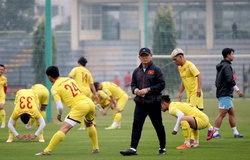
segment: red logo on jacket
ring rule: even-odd
[[[149,70],[148,73],[149,75],[153,75],[154,74],[154,70]]]

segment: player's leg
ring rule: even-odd
[[[121,120],[122,116],[121,111],[117,112],[119,111],[113,110],[113,114],[114,118],[112,125],[104,129],[116,129],[121,127]]]
[[[241,134],[238,132],[236,125],[235,116],[235,114],[234,107],[232,107],[228,110],[229,118],[229,122],[232,130],[234,134],[234,138],[242,138],[245,136]]]
[[[85,130],[85,127],[84,118],[83,118],[80,123],[80,128],[79,126],[78,130]]]
[[[128,100],[128,96],[129,95],[125,94],[118,100],[117,101],[117,109],[118,107],[120,111],[119,112],[114,110],[114,118],[113,122],[111,126],[104,129],[114,129],[121,128],[122,110],[123,111],[126,104]]]
[[[203,94],[202,92],[200,97],[197,97],[196,91],[195,93],[191,95],[191,96],[187,98],[187,102],[198,108],[199,110],[203,110],[204,109],[203,100]],[[195,137],[194,133],[195,135],[194,131],[196,130],[191,130],[190,136],[191,134],[190,142],[191,144],[194,143],[195,139],[196,141],[198,140],[193,137]],[[197,132],[199,132],[198,130]]]
[[[93,146],[92,149],[93,149],[92,153],[98,153],[99,151],[98,137],[96,128],[93,123],[95,110],[95,106],[93,102],[91,101],[90,100],[88,104],[87,104],[89,108],[89,110],[85,110],[86,114],[85,119],[85,124],[87,128],[87,132],[89,137],[91,140]]]
[[[46,119],[46,109],[47,105],[45,104],[41,104],[40,111],[41,114],[44,119],[45,121]]]
[[[140,140],[141,136],[142,129],[146,118],[148,114],[145,107],[139,106],[141,105],[136,104],[134,111],[134,116],[132,128],[132,133],[131,137],[130,148],[128,150],[124,150],[120,151],[120,154],[125,155],[123,156],[137,155],[137,150],[136,150]]]
[[[227,112],[227,110],[223,109],[219,109],[219,112],[215,120],[214,127],[215,131],[213,135],[213,138],[221,138],[220,133],[219,135],[219,130],[222,123],[223,118],[226,116]]]
[[[51,139],[48,145],[43,151],[36,154],[37,155],[49,155],[54,148],[61,142],[63,141],[67,133],[73,126],[77,124],[77,122],[73,120],[70,117],[70,119],[67,117],[62,125],[59,130],[59,131],[56,132]]]
[[[191,129],[189,123],[185,120],[181,120],[181,124],[183,135],[185,140],[183,145],[176,147],[176,149],[189,149],[191,147],[190,144],[190,135]]]
[[[152,105],[155,107],[148,106],[148,114],[153,125],[156,131],[160,146],[159,145],[159,150],[158,154],[161,155],[166,154],[166,148],[165,150],[166,142],[166,135],[164,126],[162,122],[162,116],[161,107],[161,103],[159,102],[157,102]]]
[[[203,92],[202,92],[200,98],[199,96],[198,98],[196,94],[191,96],[190,101],[191,104],[195,106],[200,110],[203,111],[204,109],[203,96]],[[208,132],[207,130],[207,135],[206,140],[210,140],[213,136],[214,130],[213,126],[209,123],[207,126]],[[191,137],[193,137],[194,136],[192,132],[191,133]],[[199,132],[198,130],[197,132]]]
[[[219,112],[215,120],[214,127],[215,131],[213,135],[213,138],[221,138],[220,133],[219,135],[219,130],[222,123],[222,121],[226,115],[230,107],[231,108],[233,105],[231,100],[230,102],[231,97],[227,96],[226,97],[222,97],[218,98],[219,102],[218,106],[219,110]]]
[[[1,100],[0,103],[0,116],[2,124],[1,123],[1,128],[5,128],[6,120],[6,113],[4,109],[5,100]]]
[[[85,105],[83,104],[79,104],[79,106],[76,106],[72,107],[69,113],[65,119],[62,125],[59,130],[59,131],[56,132],[51,139],[48,145],[43,151],[36,154],[37,155],[49,155],[54,148],[61,142],[63,141],[68,131],[74,126],[78,123],[80,123],[80,121],[84,116],[83,110],[80,108],[85,108]]]

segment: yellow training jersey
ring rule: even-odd
[[[168,108],[170,114],[176,117],[177,117],[177,113],[178,109],[180,111],[186,116],[200,117],[201,116],[205,114],[199,110],[199,109],[188,103],[178,102],[171,102],[169,106],[169,110]]]
[[[92,75],[89,70],[82,66],[78,66],[80,67],[74,67],[69,74],[69,76],[74,78],[77,84],[85,95],[89,97],[91,93],[91,90],[89,85],[94,83]]]
[[[63,77],[61,77],[56,80],[51,89],[51,93],[55,101],[60,100],[68,107],[71,108],[73,105],[82,100],[90,100],[89,98],[84,95],[76,83],[74,79]]]
[[[34,85],[30,88],[36,92],[34,93],[37,93],[40,105],[41,104],[47,105],[49,100],[49,92],[48,90],[44,85],[40,84],[36,84]]]
[[[184,86],[188,97],[193,94],[196,94],[198,86],[198,80],[196,76],[200,74],[199,70],[196,67],[193,63],[187,60],[186,60],[185,64],[182,66],[178,66],[179,74],[180,72],[180,77],[182,78],[182,82]]]
[[[107,95],[111,95],[109,94],[113,95],[116,100],[117,100],[121,97],[123,97],[121,96],[127,93],[120,88],[120,87],[115,84],[111,82],[102,82],[102,89]]]
[[[4,87],[7,87],[7,79],[3,74],[0,78],[0,102],[4,102],[3,103],[5,102],[6,95],[4,91]]]
[[[15,102],[14,100],[15,107],[13,112],[11,116],[11,117],[13,120],[17,120],[20,116],[21,114],[26,113],[30,114],[32,118],[39,119],[41,118],[41,115],[38,109],[39,102],[37,94],[31,89],[21,89],[16,93]]]

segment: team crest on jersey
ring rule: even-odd
[[[150,75],[154,74],[154,70],[149,70],[148,73]]]

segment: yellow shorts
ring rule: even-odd
[[[88,99],[80,101],[73,106],[71,108],[69,113],[67,117],[68,118],[79,123],[81,122],[84,117],[85,117],[86,120],[90,122],[94,120],[95,105],[92,100]]]
[[[209,123],[209,119],[207,115],[205,114],[200,115],[202,116],[196,117],[195,117],[197,124],[197,129],[200,129],[198,130],[203,129],[207,127]]]
[[[189,97],[188,96],[187,103],[189,103],[201,110],[205,109],[204,108],[203,101],[203,92],[200,97],[198,97],[196,96],[198,95],[194,94]]]

